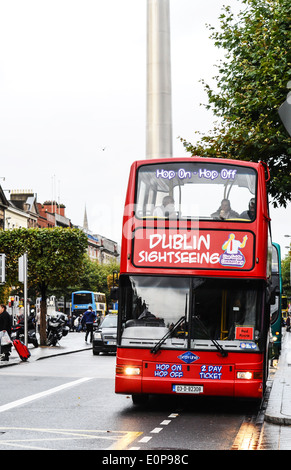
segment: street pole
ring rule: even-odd
[[[27,304],[27,265],[28,267],[27,258],[27,253],[23,253],[25,254],[19,258],[18,263],[19,267],[18,268],[18,274],[19,282],[23,282],[24,298],[24,342],[27,347],[28,343],[28,325]]]
[[[25,253],[24,256],[24,329],[25,341],[25,345],[28,346],[28,321],[27,302],[27,253]]]
[[[147,159],[172,157],[172,110],[171,87],[171,68],[170,45],[170,15],[169,0],[147,0],[147,113],[146,136],[146,157]]]

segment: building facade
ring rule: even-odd
[[[10,192],[10,200],[7,199],[0,185],[0,229],[10,230],[18,228],[40,228],[67,227],[73,227],[81,229],[87,234],[88,240],[88,247],[87,252],[90,259],[101,264],[107,264],[115,261],[119,262],[119,252],[117,243],[99,234],[93,234],[88,227],[88,221],[86,209],[85,208],[84,222],[83,227],[73,225],[70,219],[66,217],[65,211],[66,207],[62,204],[58,204],[54,201],[45,201],[44,204],[37,202],[37,197],[32,190],[14,190]]]

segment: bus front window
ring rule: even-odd
[[[261,306],[259,289],[248,281],[208,279],[200,280],[200,285],[197,279],[193,279],[193,299],[192,318],[190,335],[192,348],[198,345],[196,340],[205,339],[212,339],[224,341],[248,341],[253,342],[259,340],[259,330]]]
[[[124,345],[139,346],[155,344],[155,341],[161,339],[165,333],[172,329],[179,319],[188,317],[189,278],[172,278],[137,276],[130,276],[120,281],[125,283],[123,291],[124,293],[121,306],[121,311],[123,324],[122,343]],[[183,346],[186,335],[186,320],[179,325],[179,330],[173,331],[171,342],[172,343],[173,338],[180,338]]]
[[[120,308],[122,329],[119,341],[121,346],[134,347],[152,347],[170,332],[163,343],[162,348],[191,349],[199,348],[213,349],[213,340],[219,341],[229,349],[259,349],[258,342],[260,335],[262,290],[258,283],[240,280],[225,280],[201,278],[162,277],[156,276],[123,276],[121,280],[123,293]]]

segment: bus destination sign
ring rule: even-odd
[[[180,229],[178,233],[172,229],[160,230],[146,228],[146,237],[139,235],[139,229],[136,230],[134,241],[133,263],[136,267],[163,268],[206,269],[228,269],[249,270],[253,268],[254,256],[254,236],[252,232],[246,231],[205,230],[191,231]]]

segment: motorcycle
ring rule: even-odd
[[[69,327],[66,324],[68,319],[67,315],[66,315],[61,312],[55,312],[48,316],[47,338],[47,342],[49,346],[55,346],[62,337],[67,335],[69,331]]]
[[[27,340],[29,344],[34,344],[32,345],[36,348],[39,346],[38,341],[36,334],[35,328],[34,317],[29,317],[28,319],[28,323]],[[11,338],[12,340],[17,339],[23,342],[25,342],[24,333],[24,320],[22,319],[16,324],[11,328]]]

